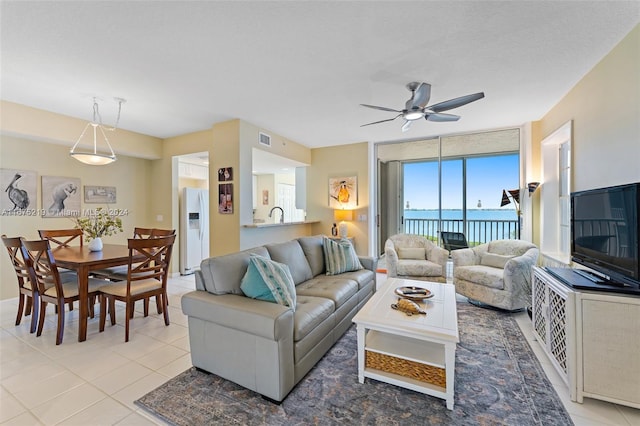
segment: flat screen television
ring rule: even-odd
[[[571,257],[573,261],[597,272],[607,281],[635,288],[640,288],[639,234],[640,230],[640,182],[631,184],[575,192],[571,194]]]

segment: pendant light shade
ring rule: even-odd
[[[86,125],[80,136],[70,151],[70,155],[77,160],[85,164],[92,165],[106,165],[116,161],[117,158],[106,135],[105,130],[111,131],[115,131],[120,117],[121,106],[125,99],[117,99],[119,104],[118,115],[116,126],[112,128],[106,128],[102,123],[98,108],[98,105],[94,98],[93,111],[93,121],[86,124]],[[78,146],[85,136],[89,128],[91,128],[93,137],[92,150],[79,150]],[[97,150],[100,141],[102,145],[106,145],[106,149]]]

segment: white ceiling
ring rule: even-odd
[[[105,125],[114,123],[117,107],[114,97],[126,98],[119,127],[162,138],[210,128],[216,122],[239,118],[312,148],[365,141],[390,141],[519,125],[540,118],[640,21],[640,1],[392,1],[232,1],[150,1],[5,1],[0,2],[1,69],[0,92],[1,99],[84,119],[92,118],[92,99],[97,96]],[[404,86],[411,81],[424,81],[432,84],[431,104],[483,90],[486,98],[451,111],[463,117],[456,123],[417,122],[408,133],[401,133],[401,120],[360,128],[361,124],[393,117],[394,113],[363,108],[360,102],[400,109],[411,94]]]

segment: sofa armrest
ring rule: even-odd
[[[427,256],[427,260],[442,266],[442,276],[445,277],[446,275],[446,265],[449,255],[449,251],[434,244],[428,249]]]
[[[522,255],[513,258],[506,262],[504,270],[504,281],[505,289],[517,294],[530,304],[532,290],[531,281],[532,267],[536,264],[539,253],[538,248],[531,248]]]
[[[375,273],[377,268],[378,259],[374,257],[364,256],[359,256],[360,263],[361,263],[364,268],[371,271]]]
[[[205,291],[196,290],[183,295],[181,300],[182,310],[185,315],[199,318],[219,325],[276,341],[284,339],[291,339],[293,335],[294,314],[292,310],[282,305],[250,298],[240,295],[215,295]]]

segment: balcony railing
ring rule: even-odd
[[[464,233],[469,245],[473,246],[494,240],[503,239],[520,239],[520,225],[519,220],[467,220],[466,223],[462,220],[446,219],[441,220],[435,219],[410,219],[404,218],[404,232],[410,234],[423,235],[439,243],[439,231],[460,232]]]

